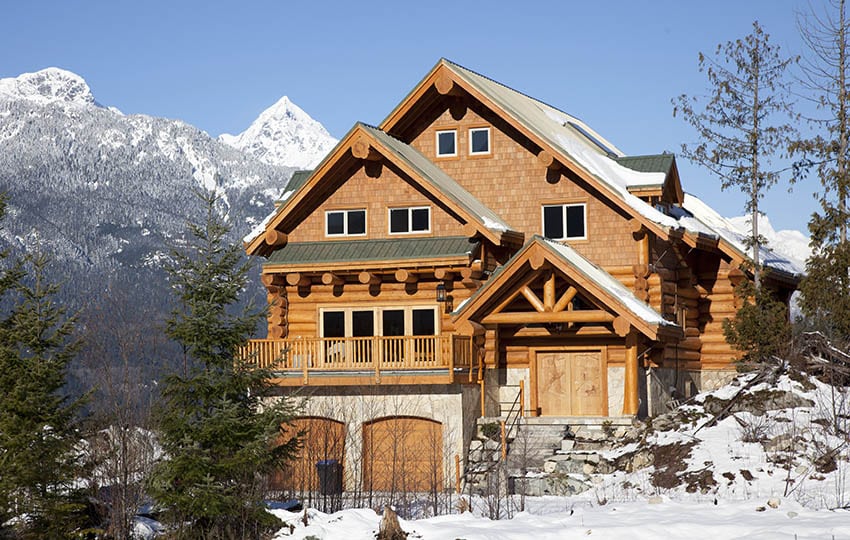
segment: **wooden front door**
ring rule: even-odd
[[[538,407],[540,416],[602,416],[606,413],[604,380],[601,351],[543,351],[536,353],[536,382]]]
[[[410,417],[392,417],[364,424],[363,431],[364,490],[399,493],[420,492],[438,490],[442,488],[442,453],[443,441],[441,423],[429,419]]]

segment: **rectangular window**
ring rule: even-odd
[[[456,130],[444,130],[442,131],[437,131],[436,135],[437,157],[452,157],[457,155]]]
[[[543,233],[545,237],[553,240],[582,239],[586,238],[585,204],[566,204],[562,205],[544,205],[542,210],[543,216]]]
[[[490,153],[490,128],[475,128],[469,130],[470,155],[482,155]]]
[[[322,337],[329,338],[383,336],[387,337],[402,336],[431,336],[437,334],[438,319],[437,315],[438,311],[436,307],[428,306],[389,306],[370,308],[366,307],[326,309],[320,309],[321,331]]]
[[[325,213],[326,219],[326,236],[354,236],[366,234],[366,213],[365,209],[358,209],[356,210],[346,210],[328,211]]]
[[[425,233],[430,232],[430,207],[408,207],[406,208],[394,208],[389,210],[389,233],[394,234],[417,233]]]

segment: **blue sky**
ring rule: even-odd
[[[696,136],[680,118],[672,118],[671,98],[682,93],[699,94],[706,90],[705,77],[697,71],[697,53],[713,51],[717,44],[746,35],[756,19],[789,54],[802,52],[794,13],[807,10],[808,2],[787,0],[647,1],[577,2],[430,1],[292,2],[147,1],[143,2],[6,1],[0,19],[0,78],[55,65],[83,75],[99,102],[122,110],[184,120],[214,135],[241,132],[263,110],[285,94],[339,138],[358,120],[378,124],[439,59],[443,56],[581,118],[628,154],[678,152],[682,142],[693,142]],[[774,188],[763,205],[775,227],[804,230],[815,205],[811,194],[818,186],[811,180],[797,184],[790,196],[784,186]],[[679,163],[685,190],[700,196],[726,216],[743,214],[744,197],[736,191],[720,192],[718,180],[680,158]]]

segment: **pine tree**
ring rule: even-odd
[[[790,120],[794,117],[789,102],[789,87],[784,78],[786,70],[794,59],[781,56],[779,46],[773,44],[756,20],[752,32],[744,38],[718,45],[713,58],[699,54],[699,70],[706,73],[710,87],[707,102],[703,104],[699,98],[682,95],[674,100],[674,116],[680,112],[685,120],[695,128],[699,135],[699,142],[694,145],[682,145],[683,156],[705,167],[720,179],[722,189],[737,188],[748,198],[744,209],[751,214],[751,229],[748,242],[752,250],[753,271],[756,288],[760,288],[760,245],[765,242],[758,232],[759,203],[766,191],[780,180],[781,170],[773,167],[773,159],[783,157],[794,132]]]
[[[850,109],[850,63],[848,45],[850,38],[850,23],[847,19],[845,0],[833,0],[828,12],[821,14],[813,12],[799,20],[801,34],[808,50],[802,63],[803,77],[802,81],[823,117],[809,119],[821,133],[811,138],[798,141],[794,149],[802,158],[798,163],[801,176],[812,171],[821,181],[822,190],[818,195],[821,210],[813,214],[809,223],[813,252],[807,263],[807,275],[801,284],[801,306],[805,315],[813,321],[816,327],[826,330],[831,337],[843,341],[850,340],[850,243],[847,238],[850,221]]]
[[[48,280],[48,258],[42,255],[30,255],[12,266],[12,274],[6,273],[3,278],[15,277],[12,287],[5,289],[4,319],[0,323],[0,518],[4,523],[10,517],[18,517],[13,523],[11,536],[25,538],[60,538],[73,536],[84,524],[85,501],[75,483],[82,471],[82,455],[74,448],[82,438],[78,428],[82,398],[74,400],[62,394],[69,365],[79,349],[79,342],[73,338],[75,323],[55,301],[60,286]]]
[[[168,269],[178,306],[167,323],[166,334],[182,346],[184,353],[183,371],[168,376],[164,384],[162,405],[155,413],[160,432],[160,440],[169,458],[156,466],[151,479],[151,491],[156,500],[168,509],[179,536],[190,538],[256,538],[278,522],[263,506],[263,477],[291,456],[297,444],[296,439],[284,445],[274,444],[280,432],[280,427],[292,414],[286,401],[263,401],[269,392],[268,374],[240,356],[239,351],[254,330],[263,313],[250,306],[240,309],[237,301],[247,283],[248,264],[237,247],[226,243],[227,225],[219,216],[215,194],[204,194],[205,223],[188,225],[189,239],[185,247],[173,252],[174,264]]]

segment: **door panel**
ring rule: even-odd
[[[280,490],[291,490],[297,492],[313,491],[319,488],[319,482],[316,465],[319,461],[333,459],[342,464],[344,459],[345,425],[341,422],[327,418],[313,417],[296,418],[288,425],[284,425],[284,430],[280,440],[283,442],[303,431],[304,435],[301,440],[302,446],[293,460],[282,470],[276,472],[272,478],[272,488]]]
[[[404,417],[392,417],[364,424],[363,428],[364,460],[364,489],[372,491],[395,492],[414,492],[438,490],[442,488],[442,425],[438,422],[424,418]]]
[[[537,399],[540,415],[545,416],[601,416],[605,414],[605,395],[601,351],[552,351],[536,353],[536,374]]]

